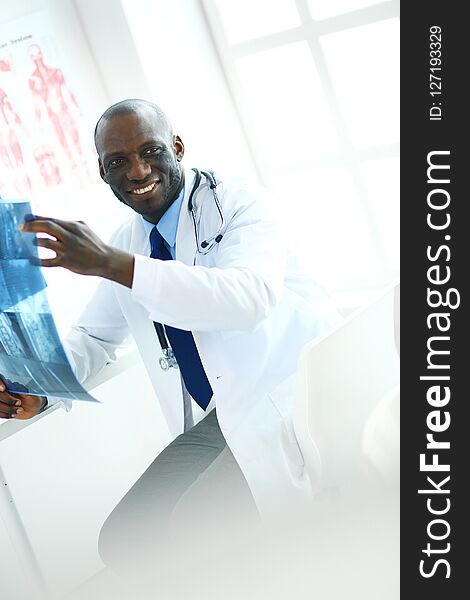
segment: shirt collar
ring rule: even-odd
[[[169,207],[160,219],[156,227],[170,248],[174,248],[176,244],[177,229],[181,207],[184,197],[184,186],[177,198]],[[153,224],[142,218],[145,229],[149,237],[154,226]]]

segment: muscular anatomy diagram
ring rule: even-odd
[[[80,130],[83,116],[77,98],[70,88],[65,70],[57,66],[53,45],[49,44],[51,56],[51,65],[46,43],[39,45],[33,36],[3,36],[7,41],[0,45],[0,196],[31,199],[36,208],[48,198],[52,198],[57,188],[71,184],[75,187],[84,187],[95,181],[89,170],[91,159],[95,159],[91,143],[85,148]]]
[[[4,90],[0,87],[0,159],[10,175],[13,178],[16,191],[20,196],[29,196],[31,192],[31,183],[25,168],[23,152],[21,146],[19,136],[20,132],[25,133],[21,119],[15,111],[7,95]]]
[[[31,44],[28,49],[28,53],[35,66],[34,70],[29,77],[29,87],[33,95],[36,116],[38,120],[43,122],[47,119],[50,123],[60,145],[65,152],[70,164],[73,168],[77,167],[76,157],[78,156],[80,166],[85,164],[85,159],[81,146],[78,128],[73,113],[74,111],[79,112],[79,107],[76,99],[67,84],[61,69],[45,64],[43,54],[39,45]],[[43,154],[43,162],[45,168],[48,164],[48,160]]]
[[[11,71],[11,62],[8,57],[4,56],[0,56],[0,71],[7,72]]]

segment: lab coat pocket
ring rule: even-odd
[[[306,476],[305,469],[305,462],[294,431],[292,413],[295,389],[295,377],[291,376],[280,384],[275,390],[268,394],[269,398],[279,417],[280,427],[280,434],[281,444],[284,456],[294,480],[298,483],[304,482]]]

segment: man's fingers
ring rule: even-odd
[[[15,405],[17,406],[21,405],[21,396],[19,397],[15,394],[10,393],[4,379],[2,375],[0,375],[0,405],[3,403],[7,405],[7,406],[11,405]],[[19,386],[21,384],[16,383],[12,385]]]
[[[22,414],[24,411],[23,409],[15,406],[11,406],[5,403],[0,401],[0,414],[7,415],[2,418],[8,418],[12,416],[17,414],[19,409],[20,413],[18,414]]]
[[[77,222],[73,221],[67,221],[56,218],[41,216],[36,215],[34,220],[27,220],[24,225],[28,225],[39,222],[46,222],[55,224],[64,230],[71,232],[75,232],[78,228]],[[24,227],[23,231],[32,231],[31,229]],[[78,223],[82,223],[80,220]]]
[[[7,410],[11,407],[17,407],[21,406],[21,400],[17,397],[15,397],[9,394],[4,393],[0,395],[0,410]]]
[[[50,219],[58,225],[63,229],[70,232],[76,232],[79,228],[79,226],[77,222],[73,221],[67,221],[55,218],[54,219]]]
[[[29,260],[30,264],[35,265],[33,266],[49,267],[53,267],[62,266],[60,258],[57,256],[52,258],[46,259],[42,259],[35,257],[30,257]]]
[[[60,266],[60,258],[59,254],[62,249],[63,251],[63,245],[61,241],[49,238],[41,238],[43,237],[34,239],[34,244],[39,247],[45,248],[51,250],[57,254],[55,256],[47,259],[43,259],[38,256],[31,256],[29,259],[30,264],[37,266],[49,267],[54,266]]]
[[[0,394],[0,407],[3,403],[6,406],[19,406],[21,403],[21,399],[12,395],[6,391],[1,393]]]
[[[38,247],[43,247],[54,251],[57,253],[61,246],[61,242],[59,241],[48,238],[36,238],[35,243]]]
[[[0,411],[0,418],[5,419],[17,418],[19,417],[23,418],[24,411],[19,412],[14,414],[4,413]]]
[[[20,225],[20,231],[24,232],[37,233],[45,233],[50,235],[62,241],[67,234],[67,229],[63,227],[53,219],[37,219],[35,220],[26,222]]]

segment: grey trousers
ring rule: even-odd
[[[187,549],[193,545],[201,549],[201,544],[220,548],[220,541],[234,539],[256,527],[259,519],[255,504],[247,483],[222,434],[214,409],[193,428],[178,437],[165,448],[119,503],[107,519],[101,531],[99,541],[99,552],[103,562],[117,572],[157,564],[173,543]]]

